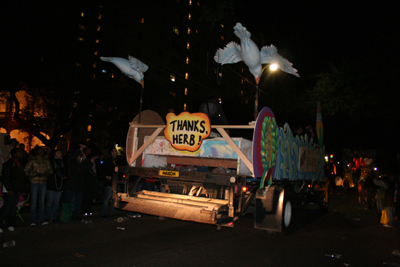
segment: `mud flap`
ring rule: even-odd
[[[271,186],[263,189],[258,189],[256,196],[256,205],[255,220],[254,227],[258,229],[265,230],[273,231],[282,232],[284,227],[283,222],[284,218],[285,196],[285,191],[283,187],[279,186]],[[288,218],[290,221],[290,218],[286,217],[286,222]]]

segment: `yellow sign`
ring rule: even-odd
[[[160,176],[175,177],[179,177],[179,172],[175,171],[163,170],[159,170],[159,174]]]
[[[183,112],[177,116],[173,113],[167,114],[166,119],[167,120],[166,127],[164,131],[164,135],[166,139],[170,142],[173,147],[178,150],[187,150],[193,152],[199,149],[201,145],[203,139],[207,138],[210,135],[211,129],[210,121],[207,115],[203,113],[195,113]]]

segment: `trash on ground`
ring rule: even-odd
[[[127,216],[130,218],[134,219],[135,218],[139,218],[142,216],[139,214],[128,214]]]
[[[3,243],[3,248],[12,247],[16,245],[16,244],[15,240],[13,240]]]
[[[383,265],[397,266],[400,266],[400,264],[396,263],[383,262]]]
[[[343,256],[340,254],[325,254],[325,256],[335,258],[340,258]]]

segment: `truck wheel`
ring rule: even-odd
[[[319,203],[319,211],[322,213],[327,212],[329,207],[329,193],[328,195],[325,191],[324,193],[321,197],[321,199]]]
[[[322,201],[319,204],[319,211],[323,213],[327,212],[329,207],[329,197],[326,202]]]
[[[282,219],[282,230],[283,230],[287,229],[290,225],[292,217],[292,205],[291,198],[287,195],[286,194],[283,206]]]

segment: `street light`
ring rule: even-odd
[[[256,89],[255,101],[254,114],[254,119],[256,122],[258,115],[258,107],[259,89],[258,84],[257,82]],[[262,71],[260,76],[260,78],[265,69],[269,66],[270,70],[273,71],[277,70],[278,66],[277,64],[273,63],[269,65],[268,65],[262,69]]]

